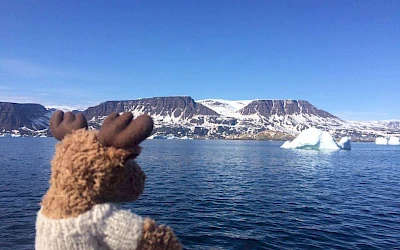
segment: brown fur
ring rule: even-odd
[[[178,250],[182,249],[182,246],[178,239],[171,228],[164,225],[157,225],[155,221],[149,218],[145,218],[144,222],[143,229],[142,237],[139,243],[138,250]]]
[[[139,147],[128,150],[111,147],[106,147],[100,144],[97,139],[97,132],[80,129],[71,134],[66,136],[56,147],[56,152],[52,162],[52,171],[49,189],[42,201],[42,212],[47,218],[59,219],[75,217],[89,210],[95,205],[100,203],[118,201],[133,201],[137,199],[143,191],[145,176],[143,172],[137,164],[128,158],[136,156],[140,153]]]
[[[52,171],[49,189],[42,201],[42,213],[47,217],[53,219],[62,219],[76,217],[92,208],[96,204],[112,202],[135,201],[142,193],[144,188],[145,174],[133,159],[140,154],[140,147],[136,145],[146,138],[150,132],[153,124],[151,118],[143,116],[136,124],[139,128],[133,127],[133,131],[128,137],[122,136],[119,141],[128,141],[124,146],[129,149],[116,148],[107,144],[112,139],[107,139],[112,133],[105,130],[99,135],[99,131],[89,131],[85,129],[74,130],[66,123],[74,117],[69,113],[65,124],[66,128],[61,131],[59,136],[62,140],[56,147],[56,152],[52,162]],[[144,221],[142,234],[138,248],[144,250],[181,250],[182,246],[172,229],[163,225],[157,225],[154,220],[147,218]],[[55,118],[56,125],[62,124],[61,112]],[[125,115],[128,119],[123,118],[118,124],[126,120],[132,120],[131,115]],[[128,142],[135,139],[133,144]],[[118,117],[117,114],[110,118]],[[128,121],[122,124],[128,125]]]

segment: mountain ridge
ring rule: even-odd
[[[92,128],[99,128],[107,115],[113,112],[132,112],[135,116],[145,113],[153,117],[155,124],[154,134],[159,135],[166,135],[171,134],[177,137],[187,136],[197,138],[201,137],[218,138],[234,138],[247,134],[253,135],[268,131],[275,131],[280,133],[294,135],[307,128],[314,127],[329,131],[338,137],[343,135],[371,139],[383,134],[394,134],[399,133],[400,127],[400,121],[380,122],[375,123],[353,122],[345,121],[323,110],[317,108],[307,101],[301,100],[260,99],[233,101],[221,99],[207,99],[196,101],[189,96],[171,96],[167,97],[157,97],[115,101],[106,101],[82,111]],[[21,135],[40,136],[49,136],[48,125],[49,118],[54,109],[48,109],[39,104],[12,104],[0,102],[0,126],[3,134],[12,130],[17,130]],[[25,109],[11,109],[10,106],[27,105]],[[18,117],[14,119],[10,117]]]

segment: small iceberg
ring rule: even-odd
[[[161,135],[155,134],[153,135],[148,137],[147,139],[178,139],[180,138],[173,136],[175,135],[170,134],[166,135]]]
[[[182,136],[184,137],[180,137],[179,139],[184,140],[192,140],[193,138],[186,136]]]
[[[380,137],[376,138],[375,143],[375,144],[380,145],[400,145],[400,142],[398,137],[390,136],[392,137]]]
[[[146,139],[167,139],[167,137],[163,135],[159,135],[155,134],[150,136]]]
[[[328,132],[324,131],[314,128],[310,128],[301,132],[298,137],[291,141],[287,141],[280,147],[287,149],[305,149],[328,150],[341,150],[339,149],[350,150],[351,148],[350,137],[344,137],[337,143],[334,139]]]
[[[388,139],[384,137],[377,137],[375,140],[375,144],[382,145],[387,145],[388,141]]]
[[[340,149],[347,150],[351,150],[351,144],[350,137],[342,137],[338,143],[338,145],[342,148]]]
[[[388,141],[388,145],[400,145],[400,141],[398,137],[389,137]]]

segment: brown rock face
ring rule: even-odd
[[[0,102],[0,129],[10,130],[19,128],[25,126],[29,128],[36,129],[38,130],[47,128],[49,124],[49,115],[51,111],[46,109],[45,107],[39,104],[21,104],[5,102]]]
[[[310,102],[299,100],[257,100],[252,102],[242,109],[239,112],[243,115],[259,114],[265,117],[268,117],[272,115],[277,115],[282,116],[287,115],[302,114],[300,113],[318,116],[325,118],[332,118],[339,119],[331,114],[322,110],[318,109],[314,106],[309,103]]]
[[[113,112],[120,112],[138,110],[151,116],[169,116],[178,117],[183,113],[184,117],[188,119],[193,117],[195,115],[212,115],[219,116],[216,112],[208,108],[201,104],[197,103],[190,97],[182,96],[176,97],[161,97],[147,98],[135,100],[115,101],[108,101],[87,109],[83,113],[88,120],[95,116],[106,116]]]

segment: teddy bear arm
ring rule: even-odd
[[[138,249],[143,250],[178,250],[182,249],[182,245],[170,227],[163,225],[157,225],[155,221],[149,218],[145,218],[143,226],[142,236],[139,242]]]

